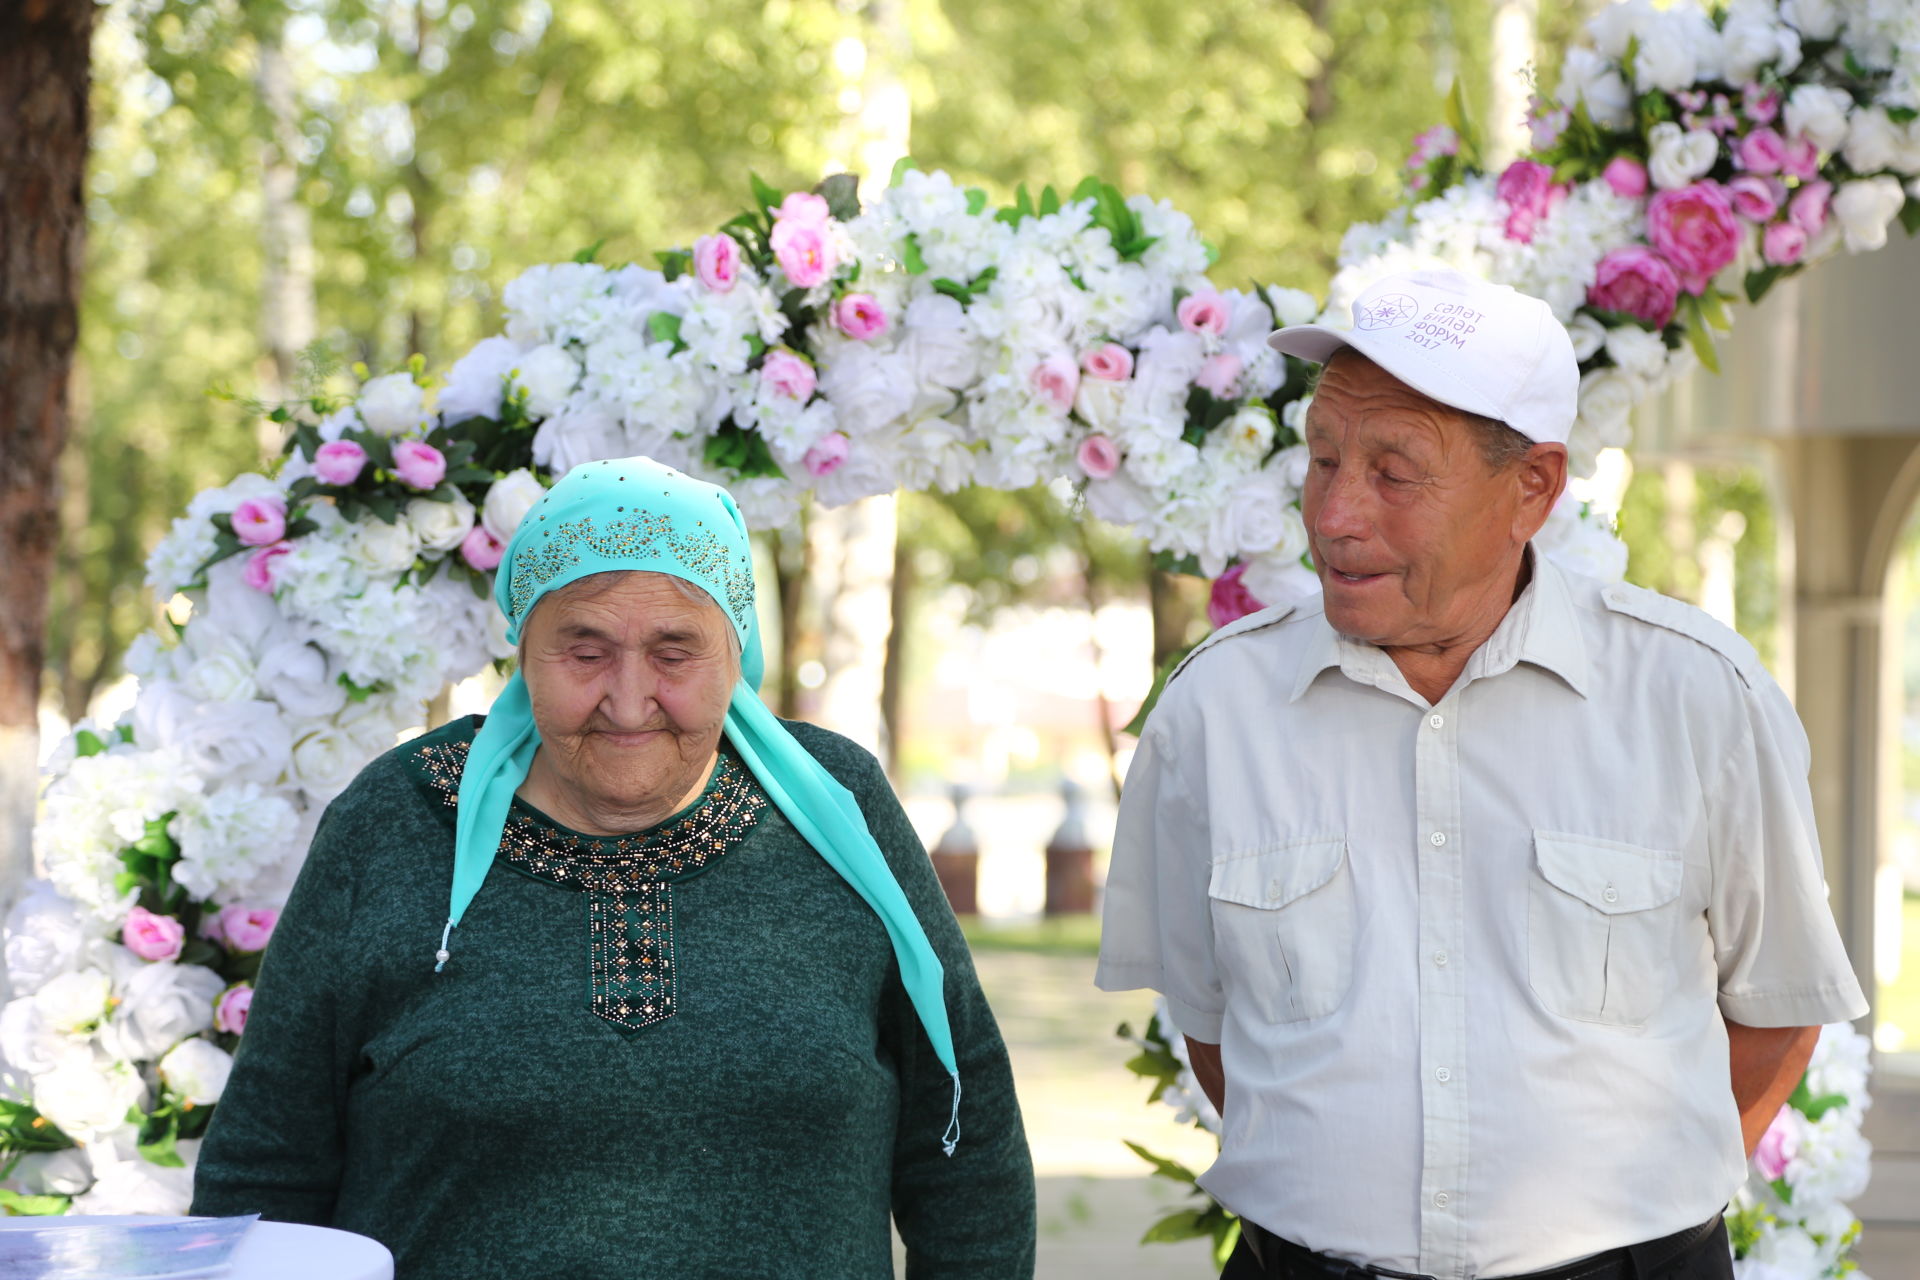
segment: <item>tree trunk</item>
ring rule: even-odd
[[[881,759],[897,790],[899,785],[903,736],[902,707],[910,616],[912,573],[910,554],[906,541],[896,536],[890,594],[890,626],[883,660],[880,709],[884,751]]]
[[[0,580],[0,891],[10,898],[30,870],[30,838],[37,769],[37,718],[49,584],[58,531],[57,466],[68,427],[68,382],[78,337],[78,306],[85,226],[83,183],[88,143],[88,89],[94,0],[18,0],[0,7],[0,144],[0,388],[0,540],[9,560]]]
[[[779,663],[774,686],[777,714],[786,719],[798,719],[800,714],[798,672],[802,639],[804,635],[802,613],[809,579],[811,546],[807,530],[807,516],[803,511],[794,535],[777,531],[770,536],[779,612]]]

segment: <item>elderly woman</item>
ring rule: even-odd
[[[400,1280],[631,1277],[890,1277],[892,1216],[914,1277],[1031,1277],[1034,1245],[1033,1180],[1005,1050],[925,853],[873,757],[837,734],[775,719],[754,692],[763,671],[747,531],[729,495],[646,459],[577,467],[528,513],[498,571],[495,594],[521,650],[520,669],[487,716],[453,723],[377,759],[328,810],[265,961],[246,1036],[197,1165],[194,1211],[326,1224],[370,1235],[394,1251]]]

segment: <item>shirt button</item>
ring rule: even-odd
[[[1618,899],[1618,891],[1610,884],[1604,888],[1602,895],[1604,901],[1610,904],[1615,903]]]
[[[1452,1079],[1452,1074],[1449,1069],[1443,1066],[1436,1069],[1435,1074],[1436,1079],[1443,1084],[1448,1082]]]
[[[1282,882],[1279,878],[1274,878],[1268,887],[1268,897],[1270,901],[1279,901],[1284,895],[1284,888]]]
[[[1431,728],[1437,730],[1441,729],[1444,725],[1445,719],[1443,715],[1436,713],[1428,717],[1428,723]]]
[[[1433,1202],[1436,1207],[1444,1209],[1450,1204],[1451,1198],[1449,1194],[1443,1191],[1436,1193],[1433,1197]]]
[[[1449,961],[1449,956],[1448,952],[1444,950],[1434,952],[1433,958],[1433,963],[1439,967],[1445,967]]]
[[[1436,847],[1443,847],[1447,842],[1447,838],[1444,832],[1434,831],[1429,838],[1431,844]]]

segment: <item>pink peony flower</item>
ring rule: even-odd
[[[1210,357],[1194,380],[1195,385],[1222,400],[1233,398],[1244,366],[1242,358],[1227,351]]]
[[[833,311],[834,324],[843,332],[853,339],[865,341],[885,333],[889,326],[888,317],[877,300],[871,294],[857,293],[843,296],[836,304]]]
[[[814,193],[797,191],[788,194],[774,213],[775,222],[798,226],[824,227],[831,218],[830,206],[825,198]]]
[[[1772,1181],[1783,1176],[1787,1167],[1797,1154],[1798,1148],[1797,1126],[1790,1106],[1782,1106],[1756,1146],[1751,1163],[1764,1179]]]
[[[830,277],[837,263],[833,242],[823,225],[778,221],[771,232],[770,245],[777,263],[795,288],[807,289],[819,285]]]
[[[1104,479],[1113,475],[1119,468],[1121,461],[1120,451],[1113,441],[1104,435],[1094,434],[1083,440],[1076,451],[1076,460],[1084,472],[1092,479]]]
[[[1797,189],[1789,202],[1789,218],[1811,237],[1820,234],[1827,224],[1832,196],[1832,183],[1822,180],[1810,182]]]
[[[810,475],[819,478],[836,472],[846,461],[850,452],[850,441],[844,433],[836,431],[825,436],[809,449],[803,457],[803,465]]]
[[[1755,83],[1744,85],[1742,92],[1743,109],[1748,119],[1758,125],[1771,125],[1778,117],[1782,103],[1780,90]]]
[[[272,908],[248,908],[240,904],[224,907],[220,913],[220,928],[224,942],[229,950],[240,952],[257,952],[265,949],[277,923],[278,911]]]
[[[249,984],[241,983],[229,989],[217,999],[215,1009],[215,1025],[218,1030],[229,1034],[243,1035],[255,990]]]
[[[1626,314],[1662,329],[1672,318],[1679,291],[1679,280],[1671,265],[1646,246],[1631,246],[1610,251],[1597,266],[1595,284],[1588,290],[1587,304],[1602,310]]]
[[[358,479],[368,460],[367,452],[357,443],[347,440],[336,440],[322,444],[316,451],[312,464],[314,475],[325,484],[339,486],[351,485]]]
[[[269,497],[244,500],[232,513],[230,518],[233,532],[244,546],[265,546],[279,541],[284,537],[286,525],[286,509],[283,499]]]
[[[254,551],[247,559],[242,570],[243,581],[251,588],[266,593],[272,593],[277,585],[277,563],[294,549],[290,543],[283,541]]]
[[[761,370],[762,379],[776,393],[803,402],[812,396],[817,384],[816,372],[810,363],[793,351],[777,349],[768,354]]]
[[[1738,141],[1735,151],[1736,166],[1748,173],[1762,175],[1776,174],[1782,170],[1786,159],[1786,143],[1779,133],[1771,127],[1760,127],[1751,131]]]
[[[1817,177],[1819,170],[1819,157],[1817,144],[1806,138],[1797,137],[1787,142],[1784,153],[1781,172],[1803,182],[1811,181]]]
[[[1614,193],[1623,197],[1634,198],[1644,196],[1648,188],[1648,174],[1645,166],[1636,159],[1626,156],[1617,156],[1605,167],[1602,176]]]
[[[394,463],[393,472],[402,482],[415,489],[424,491],[435,489],[445,477],[447,466],[445,458],[438,449],[421,441],[403,441],[393,446]]]
[[[1785,187],[1776,179],[1746,173],[1735,177],[1726,187],[1736,213],[1750,221],[1763,224],[1771,220],[1778,211],[1785,196]]]
[[[1503,171],[1496,185],[1496,195],[1510,207],[1505,229],[1506,238],[1522,243],[1530,243],[1537,225],[1567,193],[1566,188],[1553,184],[1551,167],[1532,160],[1516,160]]]
[[[699,238],[693,246],[693,259],[696,276],[707,289],[717,292],[729,292],[737,282],[740,266],[740,246],[730,235],[722,233]]]
[[[465,536],[460,547],[460,553],[464,561],[476,571],[487,572],[496,568],[504,557],[505,543],[482,523],[477,523]]]
[[[1241,562],[1230,567],[1212,582],[1207,617],[1214,628],[1222,627],[1242,617],[1258,612],[1267,606],[1249,591],[1242,581],[1247,566]]]
[[[1227,301],[1216,292],[1207,291],[1188,295],[1180,301],[1177,308],[1177,320],[1187,331],[1199,334],[1221,335],[1226,331],[1231,316]]]
[[[1056,353],[1037,363],[1029,375],[1030,385],[1035,393],[1058,412],[1064,414],[1071,410],[1078,390],[1080,373],[1078,366],[1071,357],[1063,353]]]
[[[1724,191],[1715,182],[1701,181],[1684,188],[1661,191],[1652,198],[1648,210],[1648,237],[1654,247],[1674,268],[1688,293],[1702,293],[1711,277],[1732,262],[1738,254],[1741,232],[1732,207]]]
[[[1132,375],[1134,361],[1131,352],[1120,344],[1109,342],[1083,355],[1081,365],[1088,376],[1105,381],[1124,381]]]
[[[1762,247],[1763,257],[1768,264],[1782,266],[1797,264],[1804,255],[1808,241],[1808,233],[1802,228],[1790,220],[1768,225],[1763,235]]]
[[[174,917],[156,914],[136,905],[131,911],[123,927],[122,940],[126,947],[136,955],[147,961],[172,961],[180,956],[185,935],[185,927]]]

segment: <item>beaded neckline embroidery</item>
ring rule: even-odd
[[[634,836],[595,838],[564,831],[537,819],[517,803],[509,815],[499,851],[509,865],[535,879],[587,894],[591,1013],[624,1030],[635,1031],[670,1018],[677,1005],[672,886],[700,873],[745,839],[766,809],[768,799],[732,754],[722,750],[711,785],[699,803],[676,822]],[[414,756],[427,781],[449,808],[457,805],[460,779],[471,743],[452,740],[423,746]]]

